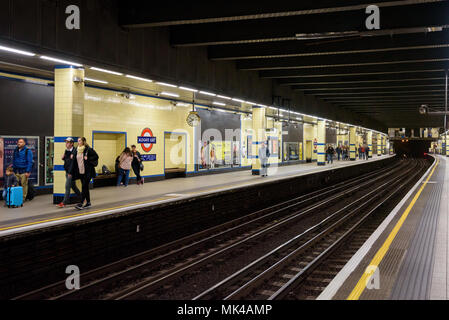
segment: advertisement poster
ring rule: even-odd
[[[4,164],[3,166],[4,160],[4,145],[3,138],[0,138],[0,186],[4,178]]]
[[[225,164],[227,165],[231,165],[232,163],[232,145],[230,141],[225,141],[227,142],[224,142],[225,147],[224,150],[224,156]]]
[[[0,188],[3,188],[4,181],[5,169],[13,163],[13,157],[14,151],[17,146],[17,142],[20,137],[0,137],[2,142],[0,148],[2,155],[2,173],[0,177]],[[24,137],[26,141],[26,145],[27,147],[33,155],[33,159],[34,163],[32,169],[30,180],[33,185],[38,185],[38,165],[39,161],[38,156],[39,137]]]

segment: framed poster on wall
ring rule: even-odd
[[[52,137],[46,137],[45,140],[45,185],[52,185],[54,182],[54,177],[53,173],[54,167],[54,138]]]
[[[12,165],[14,152],[17,147],[17,143],[18,139],[23,138],[25,139],[27,148],[32,152],[33,156],[33,165],[30,178],[29,179],[33,185],[38,185],[39,177],[39,170],[38,166],[40,162],[39,155],[39,137],[27,136],[23,137],[15,136],[0,136],[1,143],[0,146],[0,151],[1,155],[0,159],[2,162],[2,168],[0,178],[0,188],[3,188],[4,182],[5,171],[8,166]]]

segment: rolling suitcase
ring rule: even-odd
[[[13,208],[22,207],[23,205],[23,188],[21,187],[9,187],[6,193],[6,204],[9,208]]]

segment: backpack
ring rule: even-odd
[[[266,156],[269,158],[271,155],[269,149],[267,148],[266,152]]]
[[[26,199],[31,201],[32,200],[33,200],[36,194],[33,184],[29,181],[28,185],[28,189],[26,197]]]
[[[86,156],[87,155],[88,149],[91,149],[93,153],[97,156],[97,159],[95,160],[89,161],[89,163],[92,167],[96,168],[98,165],[98,159],[99,159],[98,155],[95,151],[95,150],[91,148],[86,148],[86,150],[84,152],[84,156]]]
[[[102,168],[102,174],[106,175],[110,175],[111,173],[109,169],[108,169],[106,165],[103,165]]]

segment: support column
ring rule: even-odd
[[[72,137],[75,141],[84,135],[84,82],[74,82],[74,77],[84,80],[84,69],[71,66],[57,66],[55,69],[55,93],[54,112],[55,116],[54,133],[55,148],[54,167],[54,180],[53,203],[59,203],[64,199],[66,177],[62,159],[61,158],[65,150],[65,141],[67,137]]]
[[[386,153],[385,146],[386,148],[386,140],[384,136],[381,136],[381,140],[382,146],[381,144],[382,148],[381,151],[382,155],[385,155]]]
[[[449,135],[446,135],[446,156],[449,157]]]
[[[377,134],[377,155],[380,156],[382,155],[382,138],[380,134]]]
[[[351,161],[355,161],[356,159],[356,137],[357,139],[356,132],[356,127],[350,127],[349,139],[350,149],[350,159]]]
[[[253,156],[252,163],[252,175],[260,175],[261,165],[258,154],[259,154],[259,148],[262,142],[266,140],[266,125],[265,108],[260,107],[256,106],[253,106],[252,111],[253,133],[254,131],[253,137],[253,141],[252,152]]]
[[[318,120],[317,129],[318,129],[317,136],[317,162],[318,166],[324,166],[326,163],[326,157],[325,146],[326,140],[325,142],[326,134],[326,124],[325,120]]]
[[[368,131],[367,136],[367,144],[369,148],[369,155],[368,153],[369,158],[372,158],[373,152],[372,147],[373,149],[372,137],[373,139],[373,133],[372,131]]]

